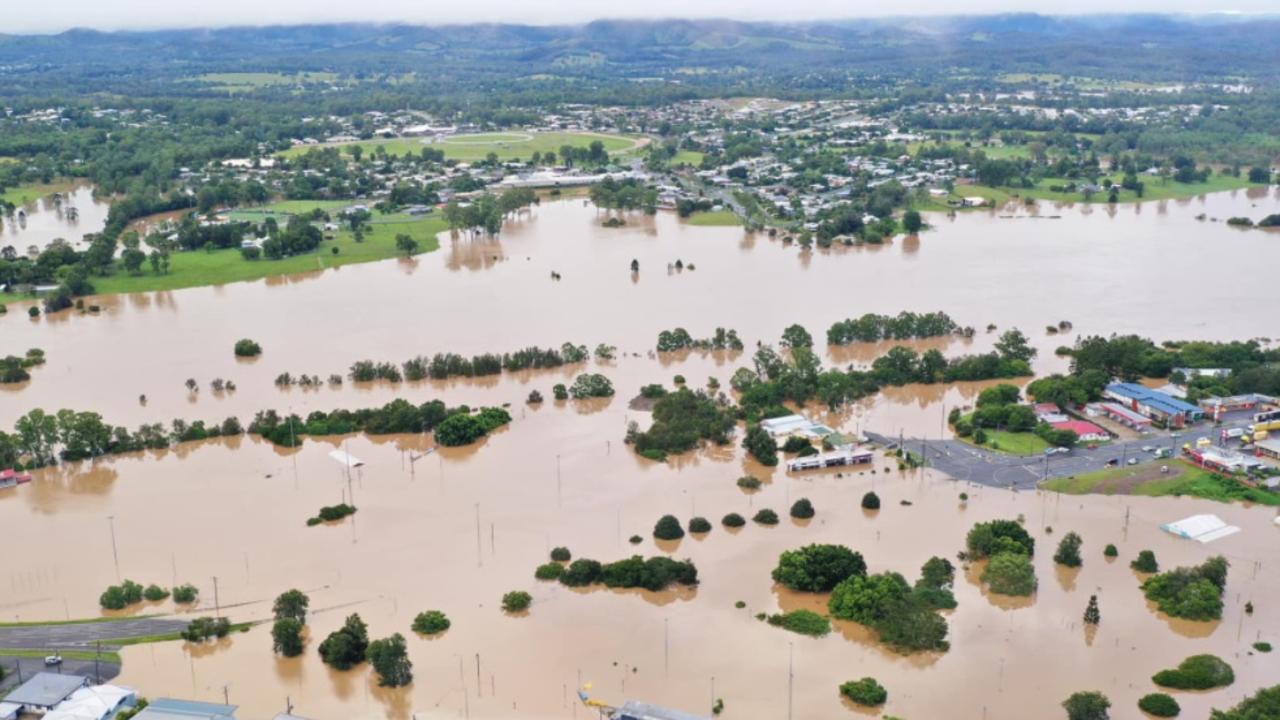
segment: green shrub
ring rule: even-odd
[[[1109,716],[1108,710],[1111,704],[1108,698],[1100,692],[1075,692],[1061,704],[1067,712],[1068,720],[1108,720]]]
[[[1082,543],[1082,539],[1076,532],[1069,532],[1062,539],[1054,556],[1054,561],[1058,564],[1070,567],[1079,567],[1082,563],[1082,559],[1080,553],[1080,548]]]
[[[1149,600],[1156,602],[1160,610],[1171,616],[1200,621],[1221,619],[1223,607],[1222,594],[1225,587],[1229,563],[1221,556],[1216,556],[1195,567],[1182,567],[1150,577],[1142,585],[1144,596]]]
[[[512,591],[503,595],[502,600],[502,608],[508,612],[516,612],[523,611],[529,608],[533,599],[530,594],[524,591]]]
[[[295,657],[301,655],[304,649],[304,642],[302,637],[303,623],[293,618],[282,618],[275,621],[272,628],[273,650],[285,657]]]
[[[571,560],[571,551],[566,547],[561,546],[551,549],[550,556],[551,560],[558,562],[567,562]]]
[[[1152,693],[1143,696],[1138,702],[1139,709],[1152,716],[1163,718],[1176,717],[1180,712],[1180,707],[1174,698],[1167,694],[1161,693]]]
[[[1273,650],[1271,643],[1263,641],[1253,643],[1252,647],[1256,651],[1262,653],[1269,653]]]
[[[1016,552],[1001,552],[990,558],[980,578],[995,593],[1014,596],[1028,596],[1035,592],[1037,585],[1034,568],[1028,555]]]
[[[443,612],[436,610],[430,610],[418,614],[413,621],[411,628],[414,632],[422,634],[435,634],[443,632],[451,627],[451,622]]]
[[[579,558],[568,565],[558,577],[562,584],[573,587],[579,587],[593,584],[599,580],[602,572],[602,565],[598,561],[584,558]]]
[[[1034,540],[1018,521],[1004,520],[976,523],[968,534],[966,540],[966,545],[969,556],[973,559],[980,559],[992,556],[1002,552],[1012,552],[1029,556],[1034,554]]]
[[[354,506],[343,503],[333,506],[326,506],[321,508],[317,516],[308,519],[307,526],[314,526],[326,522],[335,522],[355,513],[358,510]]]
[[[188,642],[199,643],[212,638],[222,638],[229,634],[231,627],[230,619],[224,617],[218,618],[201,617],[190,621],[186,629],[180,632],[180,636]]]
[[[806,498],[800,498],[790,507],[790,517],[798,519],[810,519],[814,517],[815,511],[811,502]]]
[[[798,436],[789,436],[782,446],[782,452],[787,453],[794,454],[813,447],[811,441],[806,438]]]
[[[781,614],[775,614],[768,617],[767,622],[771,625],[777,626],[798,633],[815,637],[825,636],[832,630],[828,619],[810,610],[800,609]]]
[[[948,629],[945,619],[933,611],[912,589],[899,573],[882,573],[875,575],[854,575],[836,586],[828,602],[828,610],[833,617],[858,622],[876,630],[883,642],[903,650],[946,650],[950,646],[946,640]]]
[[[561,383],[553,385],[553,397],[557,400],[563,401],[568,399],[569,395],[566,386]]]
[[[765,508],[758,511],[753,517],[753,521],[765,525],[776,525],[779,521],[778,515],[773,510]]]
[[[655,525],[653,533],[654,537],[661,540],[678,540],[684,536],[684,531],[677,518],[671,515],[663,515]]]
[[[198,594],[198,590],[193,586],[189,584],[183,584],[172,589],[172,596],[175,603],[189,604],[196,601]]]
[[[777,567],[772,572],[773,580],[793,590],[805,592],[829,592],[849,577],[866,574],[866,566],[863,557],[845,546],[829,544],[811,544],[795,550],[784,551],[780,556]]]
[[[1159,571],[1159,567],[1153,551],[1149,550],[1141,550],[1135,560],[1131,561],[1130,566],[1134,570],[1145,573],[1155,573]]]
[[[559,578],[565,570],[565,566],[557,562],[550,562],[538,566],[535,571],[535,578],[541,580],[555,580]]]
[[[1118,551],[1117,547],[1113,544],[1107,544],[1104,550],[1104,556],[1110,558],[1114,558],[1118,556]]]
[[[1227,686],[1233,683],[1235,678],[1233,668],[1220,658],[1209,654],[1202,654],[1189,657],[1180,663],[1177,668],[1162,670],[1152,677],[1153,682],[1159,686],[1183,690],[1205,690]]]
[[[338,670],[347,670],[365,661],[369,644],[367,626],[357,613],[346,618],[342,627],[334,631],[320,644],[318,651],[324,663]]]
[[[234,354],[239,357],[254,357],[260,355],[262,351],[261,346],[256,342],[250,339],[241,339],[234,344]]]
[[[739,513],[727,513],[722,519],[722,524],[726,526],[726,527],[735,528],[744,526],[746,523],[745,519]]]
[[[737,483],[738,487],[745,490],[758,490],[762,485],[762,481],[754,476],[749,475],[738,478]]]
[[[643,538],[638,535],[632,535],[629,539],[629,543],[635,545],[639,544],[643,542]]]
[[[100,604],[104,609],[113,610],[119,610],[142,601],[144,594],[144,589],[141,585],[126,578],[120,586],[109,586],[100,597]]]
[[[154,602],[162,601],[171,595],[168,591],[154,584],[147,586],[143,592],[143,596],[147,601]]]
[[[706,533],[711,531],[712,527],[711,523],[704,517],[699,516],[691,519],[688,525],[689,532],[694,533]]]
[[[378,676],[379,687],[402,687],[412,682],[412,663],[408,657],[405,639],[401,634],[395,632],[392,636],[372,641],[367,648],[366,656]]]
[[[1229,710],[1225,711],[1213,710],[1210,720],[1273,720],[1280,717],[1280,685],[1275,685],[1259,691]]]
[[[875,492],[868,492],[863,495],[861,502],[861,508],[869,510],[878,510],[881,506],[881,500]]]
[[[856,681],[851,681],[841,684],[840,689],[841,694],[848,698],[854,703],[865,706],[878,706],[884,704],[887,699],[887,691],[874,678],[865,677]]]
[[[596,373],[585,373],[577,376],[568,391],[569,395],[575,399],[583,399],[601,397],[609,397],[614,395],[615,391],[610,380],[604,375]]]
[[[663,556],[652,557],[646,560],[639,555],[603,565],[600,574],[600,581],[608,587],[619,588],[642,588],[653,591],[661,591],[673,584],[692,586],[698,583],[696,567],[689,561],[679,561]]]

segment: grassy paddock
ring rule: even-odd
[[[245,260],[238,249],[181,252],[173,255],[169,273],[156,276],[146,264],[141,275],[133,276],[121,273],[105,278],[93,278],[93,283],[98,294],[108,294],[157,291],[240,282],[393,258],[401,254],[395,246],[395,235],[403,233],[411,236],[419,242],[419,254],[436,250],[440,246],[436,234],[448,229],[442,217],[375,216],[373,222],[364,231],[364,242],[356,243],[349,229],[332,233],[335,239],[322,241],[316,252],[275,260],[261,259],[254,261]],[[335,255],[331,249],[336,247],[340,251]]]
[[[686,224],[694,226],[702,226],[706,227],[715,226],[738,226],[742,225],[741,219],[733,212],[729,210],[695,212],[685,219]]]
[[[56,653],[66,660],[83,661],[92,661],[96,659],[120,665],[121,661],[119,654],[113,651],[106,651],[99,653],[88,650],[57,650]],[[0,657],[25,658],[43,658],[51,654],[50,651],[38,649],[6,648],[0,648]]]
[[[25,205],[57,192],[66,192],[72,189],[75,185],[74,181],[67,180],[49,183],[29,184],[6,189],[0,196],[3,201],[19,206]]]
[[[1146,496],[1191,496],[1222,502],[1244,501],[1273,506],[1280,505],[1280,495],[1248,486],[1233,478],[1218,475],[1186,461],[1178,460],[1166,462],[1147,463],[1134,467],[1116,467],[1047,481],[1043,486],[1047,490],[1069,494],[1128,494]],[[1159,473],[1160,466],[1171,468],[1169,473]]]
[[[545,153],[549,151],[559,154],[561,147],[566,145],[586,149],[594,140],[600,140],[610,154],[619,154],[634,149],[641,141],[639,137],[596,133],[544,132],[539,133],[511,131],[507,132],[452,136],[438,143],[425,143],[415,138],[399,138],[384,140],[373,140],[333,145],[297,146],[279,154],[286,158],[299,156],[314,148],[337,147],[344,151],[358,145],[367,156],[380,146],[390,155],[400,156],[420,153],[424,148],[443,149],[446,158],[462,162],[472,162],[485,159],[490,152],[495,153],[501,160],[529,159],[534,152]]]

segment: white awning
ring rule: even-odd
[[[349,468],[355,468],[365,465],[364,461],[361,460],[343,450],[334,450],[329,453],[329,457],[335,461]]]
[[[1228,525],[1214,514],[1203,514],[1188,517],[1178,521],[1165,524],[1160,527],[1165,531],[1186,539],[1192,539],[1202,543],[1208,543],[1236,533],[1240,531],[1240,527]]]

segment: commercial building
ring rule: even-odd
[[[1136,383],[1112,383],[1106,387],[1104,394],[1117,403],[1168,427],[1183,427],[1187,424],[1202,419],[1205,413],[1201,408],[1179,399]]]
[[[1254,445],[1255,451],[1258,456],[1276,459],[1280,459],[1280,437],[1276,438],[1269,438],[1255,441]]]
[[[801,471],[850,465],[871,463],[873,459],[872,451],[864,448],[844,447],[833,451],[806,456],[798,457],[788,461],[786,465],[787,471]]]
[[[86,676],[45,672],[38,672],[4,698],[4,703],[19,706],[21,712],[49,712],[73,695],[76,691],[90,685],[90,678]]]
[[[803,415],[794,414],[768,419],[761,422],[761,427],[774,438],[785,437],[796,435],[812,438],[826,437],[834,432],[832,428],[812,421]]]
[[[238,706],[165,698],[160,698],[151,702],[148,706],[135,716],[135,720],[235,720],[235,712]]]
[[[1140,432],[1150,431],[1152,423],[1151,419],[1118,403],[1105,402],[1103,403],[1094,403],[1086,406],[1085,413],[1090,417],[1105,417]]]

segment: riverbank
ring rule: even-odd
[[[447,223],[440,217],[404,219],[376,219],[364,230],[363,242],[357,242],[349,229],[331,233],[335,239],[323,241],[315,252],[274,260],[265,259],[245,260],[238,249],[181,252],[171,256],[169,272],[157,274],[147,269],[139,275],[120,274],[92,280],[97,294],[111,294],[159,291],[242,282],[377,261],[405,255],[396,245],[396,235],[407,234],[419,242],[417,254],[432,252],[439,248],[438,234],[447,229]]]

